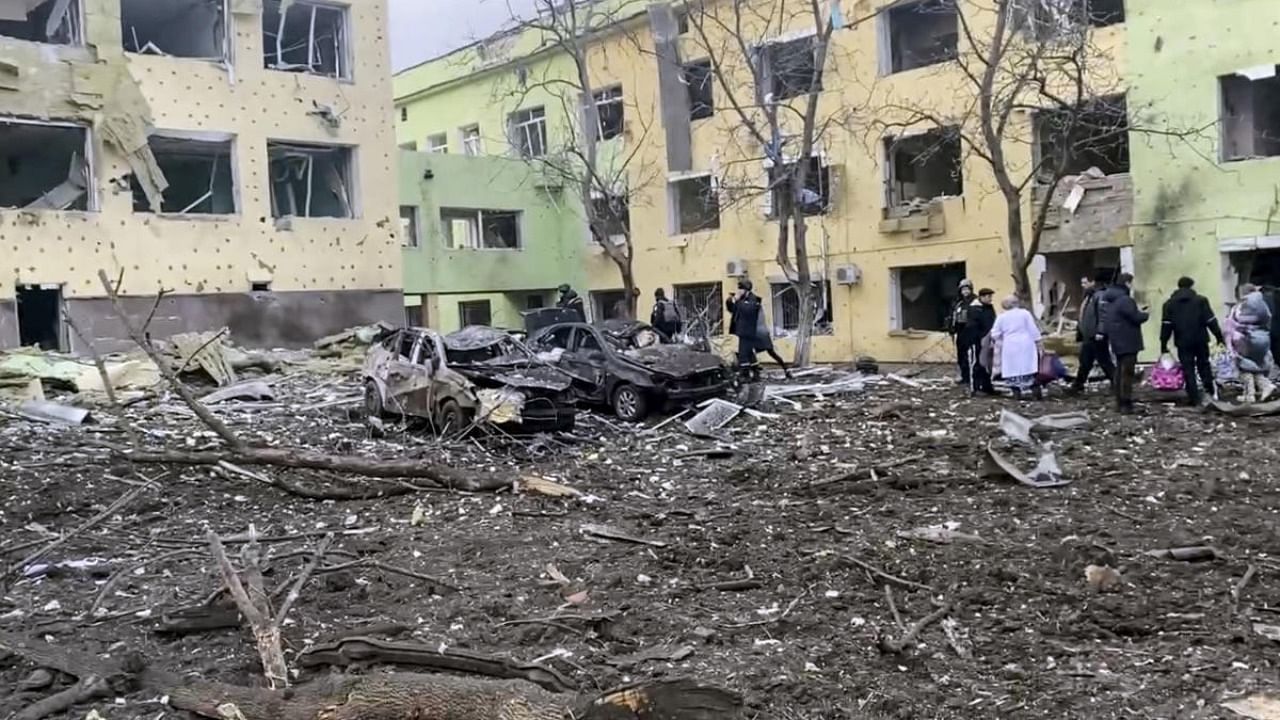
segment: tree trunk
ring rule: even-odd
[[[1005,191],[1005,197],[1008,209],[1007,218],[1008,248],[1011,267],[1011,275],[1014,282],[1015,293],[1028,310],[1033,306],[1032,289],[1027,270],[1029,264],[1025,251],[1021,193]]]
[[[624,295],[624,301],[628,310],[629,319],[639,319],[637,304],[639,294],[636,289],[631,255],[629,249],[631,244],[628,240],[628,250],[627,257],[618,263],[619,270],[622,282]]]
[[[813,297],[814,290],[807,248],[807,224],[798,208],[793,208],[791,219],[794,230],[794,243],[796,251],[796,276],[792,284],[797,296],[799,311],[799,325],[795,334],[793,364],[797,367],[808,367],[811,363],[811,346],[815,317]]]

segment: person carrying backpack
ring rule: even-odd
[[[654,290],[655,302],[651,315],[650,324],[669,338],[674,338],[683,331],[684,322],[678,307],[672,300],[666,298],[664,288],[658,288]]]

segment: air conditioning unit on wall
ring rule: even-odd
[[[725,268],[725,275],[728,277],[744,277],[748,274],[746,260],[739,258],[727,260]]]
[[[834,271],[835,282],[840,285],[851,286],[860,284],[862,277],[861,269],[857,265],[849,264],[835,267]]]

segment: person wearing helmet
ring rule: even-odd
[[[788,379],[792,376],[785,362],[775,349],[764,316],[761,298],[753,293],[753,283],[748,279],[744,278],[738,281],[738,289],[734,296],[726,300],[726,307],[731,316],[729,332],[739,338],[738,353],[738,363],[741,369],[756,365],[756,355],[761,352],[767,353],[780,367]]]
[[[559,295],[559,299],[557,303],[557,307],[562,309],[571,311],[577,315],[579,321],[585,322],[586,318],[584,303],[582,298],[569,284],[565,283],[560,285],[558,289]]]
[[[970,385],[972,362],[970,357],[972,348],[967,335],[963,332],[967,324],[970,307],[978,302],[974,294],[974,286],[972,280],[964,279],[959,282],[957,299],[952,306],[946,321],[946,327],[953,340],[956,350],[956,359],[960,375],[957,384]]]

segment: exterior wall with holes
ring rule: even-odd
[[[840,363],[868,353],[882,361],[953,362],[954,351],[943,333],[893,329],[893,308],[902,291],[894,281],[894,268],[964,262],[974,284],[993,287],[1002,295],[1012,291],[1006,236],[1006,209],[987,164],[973,155],[964,158],[964,195],[940,200],[940,216],[920,228],[888,229],[883,225],[885,188],[882,138],[858,112],[880,114],[906,98],[944,118],[962,111],[973,101],[956,66],[932,66],[881,77],[877,64],[881,30],[876,17],[892,0],[862,0],[842,3],[847,26],[833,35],[833,54],[826,66],[818,116],[832,119],[848,108],[855,111],[848,121],[827,127],[817,149],[832,172],[832,209],[808,221],[808,244],[814,278],[827,277],[832,284],[832,334],[813,338],[813,360]],[[638,315],[648,318],[653,288],[721,281],[728,297],[737,281],[725,273],[729,260],[742,260],[758,290],[784,278],[777,257],[778,223],[766,218],[758,190],[764,181],[761,143],[746,132],[719,82],[715,89],[715,116],[691,122],[692,174],[712,174],[724,188],[719,230],[673,234],[658,63],[646,0],[614,0],[615,8],[635,10],[635,18],[593,38],[589,59],[591,85],[597,89],[622,84],[628,129],[606,154],[628,159],[636,282],[641,292]],[[524,35],[495,39],[398,74],[396,80],[398,141],[422,144],[431,133],[449,132],[454,153],[456,127],[477,121],[486,129],[487,153],[509,153],[504,121],[514,108],[545,103],[548,108],[574,108],[539,79],[572,76],[567,56],[551,53],[538,30]],[[780,24],[769,0],[751,4],[772,26],[745,28],[748,44],[801,37],[813,31],[812,17],[797,16]],[[744,54],[730,49],[723,67],[741,105],[754,106],[751,68]],[[584,256],[589,291],[620,288],[617,270],[600,249]],[[1107,50],[1111,76],[1124,76],[1125,56],[1124,25],[1095,30],[1096,43]],[[1020,140],[1007,148],[1015,165],[1030,164],[1030,115],[1014,117]],[[676,39],[682,62],[707,57],[695,30]],[[835,284],[836,269],[852,265],[862,272],[857,285]],[[533,82],[521,93],[509,91],[517,72]],[[711,44],[735,41],[710,29]],[[785,357],[791,354],[789,338],[776,341]],[[575,194],[566,190],[566,212],[572,212]],[[488,280],[476,277],[477,289]]]
[[[397,321],[402,317],[399,223],[393,188],[397,178],[385,0],[353,0],[346,19],[353,68],[352,81],[265,69],[260,1],[230,1],[229,63],[123,53],[119,0],[85,0],[85,47],[61,48],[0,37],[0,68],[15,69],[0,86],[0,116],[79,121],[93,127],[91,190],[98,206],[91,212],[0,210],[0,305],[12,300],[16,284],[60,284],[70,309],[79,301],[104,296],[97,272],[123,277],[122,294],[144,296],[164,289],[212,304],[202,323],[226,322],[233,311],[218,304],[241,305],[219,296],[249,297],[252,283],[267,283],[294,312],[315,313],[306,327],[315,332],[378,319]],[[239,213],[225,216],[135,214],[127,177],[148,165],[136,139],[151,130],[234,133],[233,158]],[[276,140],[354,147],[353,187],[354,219],[297,218],[277,224],[271,212],[267,142]],[[333,296],[356,292],[365,299],[336,312]],[[341,118],[336,129],[312,112],[326,105]],[[255,340],[268,345],[275,336],[265,327]],[[0,332],[0,346],[16,343],[12,333]],[[112,101],[114,96],[137,98],[120,108]],[[304,342],[300,337],[288,337],[281,344]],[[256,322],[240,313],[241,324]],[[121,127],[142,129],[131,135]],[[277,322],[265,313],[261,322]]]

